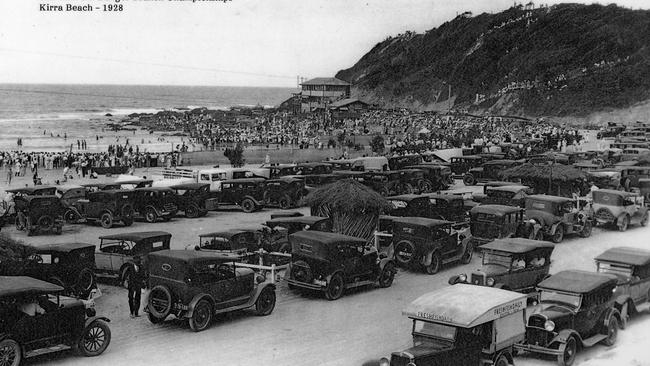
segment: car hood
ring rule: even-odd
[[[482,266],[479,271],[476,271],[476,273],[482,272],[486,274],[487,277],[493,277],[505,274],[508,272],[508,269],[502,266],[492,264],[488,264]]]
[[[543,303],[536,306],[531,313],[531,317],[538,315],[542,316],[555,323],[555,332],[563,329],[572,328],[571,323],[572,318],[573,320],[574,313],[566,307],[561,305],[549,303]]]
[[[399,359],[410,360],[411,356],[413,357],[416,364],[417,364],[418,359],[427,358],[434,355],[440,355],[453,350],[453,344],[444,342],[427,342],[422,344],[412,347],[400,352],[393,352],[391,356],[392,360]]]

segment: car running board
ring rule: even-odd
[[[348,289],[355,288],[357,287],[370,285],[375,283],[377,281],[364,280],[362,281],[353,282],[346,284],[345,283],[345,288]]]
[[[57,352],[71,349],[73,347],[63,344],[53,346],[44,348],[36,349],[31,351],[25,352],[25,358],[29,358],[38,356],[55,352]]]
[[[461,259],[464,253],[465,252],[461,252],[461,254],[451,257],[442,260],[442,265],[447,264],[453,262],[455,262]]]
[[[598,334],[583,340],[582,342],[584,347],[590,347],[596,344],[597,343],[602,341],[607,338],[607,335],[602,334]]]
[[[118,278],[120,277],[119,274],[101,273],[95,273],[95,277],[108,278]]]

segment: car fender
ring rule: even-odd
[[[554,235],[557,229],[561,224],[562,226],[562,222],[558,222],[556,223],[551,225],[549,232],[550,235]]]
[[[267,288],[271,288],[274,292],[277,288],[276,285],[272,283],[268,282],[263,282],[258,285],[258,286],[253,297],[250,299],[249,303],[253,303],[257,301],[257,299],[263,290]]]
[[[161,211],[156,208],[155,206],[151,205],[145,205],[143,212],[150,208],[154,210],[156,212],[157,216],[162,216],[162,215]]]
[[[392,259],[388,258],[384,258],[380,260],[379,266],[380,270],[383,270],[385,266],[389,263],[393,263],[393,266],[397,266],[396,265]]]
[[[554,343],[565,343],[572,337],[576,338],[578,342],[578,344],[583,345],[583,343],[582,338],[578,332],[572,329],[562,329],[549,343],[550,346]]]
[[[264,204],[252,196],[248,195],[247,195],[243,197],[242,202],[246,199],[251,199],[257,206],[261,206]]]
[[[108,317],[100,316],[94,316],[87,319],[86,319],[85,323],[85,327],[88,327],[93,321],[97,320],[101,320],[106,322],[110,322],[110,319],[106,318]]]
[[[205,299],[214,307],[216,303],[216,302],[213,297],[208,294],[205,293],[196,294],[188,306],[188,309],[184,317],[191,318],[193,314],[194,310],[199,301]]]
[[[437,249],[432,249],[434,250],[431,250],[426,254],[422,257],[422,264],[426,266],[430,265],[431,263],[432,258],[434,251],[435,253]]]
[[[613,307],[608,310],[604,318],[603,319],[603,325],[605,330],[607,330],[607,327],[609,322],[612,317],[616,318],[620,326],[621,323],[622,325],[622,318],[620,313],[617,309]]]
[[[332,277],[337,274],[340,274],[342,277],[344,281],[344,286],[346,282],[346,280],[345,276],[343,272],[344,271],[338,270],[325,277],[325,279],[328,285],[329,285],[330,282]]]

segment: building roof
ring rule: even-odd
[[[638,266],[641,266],[650,264],[650,250],[628,247],[614,247],[604,252],[594,259],[597,261],[626,264]]]
[[[327,85],[348,86],[352,84],[336,78],[330,77],[317,77],[304,82],[300,85]]]
[[[404,309],[403,314],[411,318],[469,328],[485,323],[516,312],[523,312],[526,307],[526,295],[519,293],[483,286],[477,286],[466,284],[458,284],[451,286],[447,286],[419,297]]]
[[[590,292],[606,285],[616,285],[617,281],[617,276],[610,274],[600,273],[577,270],[566,270],[557,273],[545,280],[539,283],[538,287],[545,289],[581,294]]]
[[[329,105],[333,108],[337,108],[346,106],[355,103],[360,103],[366,105],[368,105],[368,103],[362,101],[357,98],[346,98],[334,102]]]
[[[548,249],[554,249],[554,244],[546,241],[540,241],[522,238],[507,238],[503,239],[497,239],[481,246],[481,250],[496,250],[511,253],[518,254],[530,252],[534,250],[545,248]]]
[[[7,297],[42,294],[60,292],[64,290],[63,288],[57,285],[29,277],[23,276],[0,276],[0,298]]]
[[[144,232],[134,232],[114,234],[110,235],[100,236],[99,239],[105,239],[124,240],[137,241],[148,238],[162,236],[171,236],[172,234],[168,232],[162,231],[146,231]]]

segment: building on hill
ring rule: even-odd
[[[356,98],[346,98],[333,102],[329,107],[333,121],[334,120],[351,119],[360,117],[362,113],[369,109],[369,104],[360,100]]]
[[[301,102],[301,112],[313,112],[319,109],[326,110],[331,103],[340,99],[350,98],[351,90],[351,84],[342,80],[335,78],[330,78],[320,77],[306,81],[301,84],[301,91],[299,95]]]

